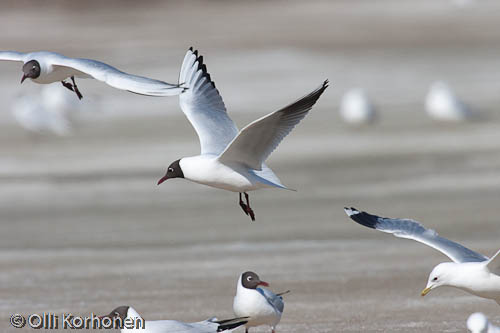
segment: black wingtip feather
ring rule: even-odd
[[[349,209],[358,212],[353,214],[349,215],[350,218],[359,224],[369,228],[376,229],[376,226],[378,221],[378,217],[365,212],[360,211],[353,207],[349,208],[345,208],[345,209]]]
[[[247,320],[243,320],[241,321],[235,322],[231,322],[227,324],[226,324],[219,322],[219,327],[217,328],[217,332],[221,332],[233,329],[241,326],[247,323],[249,321]],[[228,320],[225,322],[231,321],[233,320]]]
[[[206,78],[208,82],[210,82],[213,88],[216,88],[216,86],[214,82],[212,81],[211,76],[208,72],[206,65],[203,62],[204,59],[202,55],[198,56],[198,50],[196,50],[193,52],[197,58],[196,59],[197,63],[198,61],[198,70],[202,69],[203,77],[205,77]]]

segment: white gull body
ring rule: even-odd
[[[359,211],[354,208],[345,208],[345,212],[351,219],[360,224],[383,232],[390,233],[397,237],[411,239],[425,244],[441,252],[450,258],[454,262],[447,262],[437,265],[429,275],[427,286],[421,293],[423,297],[431,290],[440,286],[448,286],[458,288],[480,297],[495,300],[500,306],[500,251],[490,258],[469,249],[459,244],[439,236],[434,230],[428,229],[416,221],[408,219],[400,219],[386,218]]]
[[[449,85],[441,81],[437,81],[432,84],[426,97],[425,102],[425,109],[428,115],[436,120],[446,122],[460,122],[465,121],[472,117],[472,113],[469,109],[455,94],[449,86]]]
[[[373,105],[366,94],[362,89],[358,88],[354,88],[347,91],[343,96],[341,100],[340,109],[340,114],[342,118],[346,123],[353,124],[365,124],[373,122],[375,119],[375,109]]]

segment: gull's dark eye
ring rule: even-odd
[[[173,172],[174,171],[173,168],[168,168],[168,172]]]
[[[438,277],[434,277],[432,281],[437,281],[438,279]]]
[[[32,69],[36,69],[36,67],[37,66],[33,65]]]
[[[251,281],[252,279],[251,275],[250,277],[249,275],[247,278],[247,281]]]

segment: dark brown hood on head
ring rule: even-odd
[[[112,319],[115,318],[120,318],[123,320],[127,318],[128,310],[129,310],[129,306],[120,306],[116,308],[108,314],[102,317],[108,317]]]
[[[248,289],[256,289],[259,285],[268,286],[270,285],[267,282],[261,281],[259,277],[256,273],[249,271],[246,272],[242,274],[241,282],[242,286]]]
[[[167,173],[158,181],[158,185],[159,185],[165,181],[165,180],[173,178],[184,178],[184,175],[180,165],[180,159],[179,159],[170,164],[170,165],[167,170]]]
[[[39,62],[35,60],[31,60],[24,64],[22,68],[23,74],[22,78],[21,83],[27,78],[35,79],[39,77],[41,72],[41,68]]]

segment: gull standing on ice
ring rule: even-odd
[[[437,81],[432,84],[426,97],[425,102],[425,108],[428,115],[433,118],[439,121],[458,122],[466,121],[472,117],[472,113],[464,103],[460,100],[446,83],[441,81]]]
[[[458,288],[480,297],[495,300],[500,306],[500,251],[490,258],[466,248],[459,244],[439,236],[434,230],[428,229],[418,222],[410,219],[401,219],[385,218],[359,211],[354,208],[345,208],[345,212],[351,219],[360,224],[380,231],[393,234],[397,237],[411,239],[425,244],[441,252],[450,258],[454,262],[447,262],[437,265],[429,275],[427,286],[421,293],[423,297],[433,289],[442,286],[448,286]]]
[[[261,281],[257,274],[248,270],[240,276],[237,285],[237,289],[233,304],[233,310],[236,316],[241,317],[248,317],[248,323],[246,323],[246,333],[248,333],[249,327],[264,325],[270,325],[273,333],[281,318],[284,308],[284,304],[282,295],[288,293],[288,291],[282,293],[276,294],[264,288],[259,288],[259,286],[270,286],[267,282]]]
[[[122,328],[121,333],[125,332],[138,331],[146,333],[212,333],[230,331],[247,323],[248,318],[236,318],[218,321],[216,318],[212,318],[199,322],[189,323],[173,320],[144,321],[143,329],[138,329]],[[128,318],[132,321],[142,317],[135,309],[129,306],[120,306],[112,311],[107,315],[101,316],[100,318],[108,318],[112,319],[120,318],[122,322]]]
[[[488,318],[482,313],[477,312],[470,315],[467,321],[467,327],[470,332],[475,333],[500,333],[500,328],[495,326],[489,322]]]
[[[201,155],[181,158],[170,164],[165,175],[158,181],[158,185],[168,179],[175,178],[183,178],[201,184],[239,193],[239,205],[251,219],[255,220],[254,211],[250,208],[248,191],[272,187],[287,189],[269,167],[264,162],[284,138],[307,114],[328,86],[328,80],[312,92],[295,102],[279,110],[265,116],[251,123],[238,132],[237,128],[226,112],[225,105],[208,72],[202,56],[198,56],[198,52],[190,48],[187,52],[181,68],[179,82],[185,83],[188,90],[179,96],[181,108],[198,134],[201,147]],[[242,199],[242,194],[245,194],[246,204]]]
[[[362,89],[358,88],[353,88],[346,92],[343,96],[341,100],[340,109],[340,114],[343,120],[348,123],[353,124],[365,124],[373,122],[375,119],[375,109],[373,105],[366,94]]]
[[[24,63],[22,68],[23,74],[21,83],[28,78],[34,82],[40,84],[48,84],[60,81],[63,86],[70,90],[75,92],[79,99],[83,97],[78,88],[75,81],[75,77],[82,78],[93,78],[106,83],[115,88],[143,95],[154,96],[171,96],[178,95],[186,89],[179,84],[172,84],[161,81],[134,75],[123,72],[109,65],[99,61],[89,59],[77,58],[70,58],[57,53],[45,51],[26,53],[11,51],[0,51],[0,60],[13,61],[19,61]],[[69,78],[71,78],[72,83],[64,81]]]

